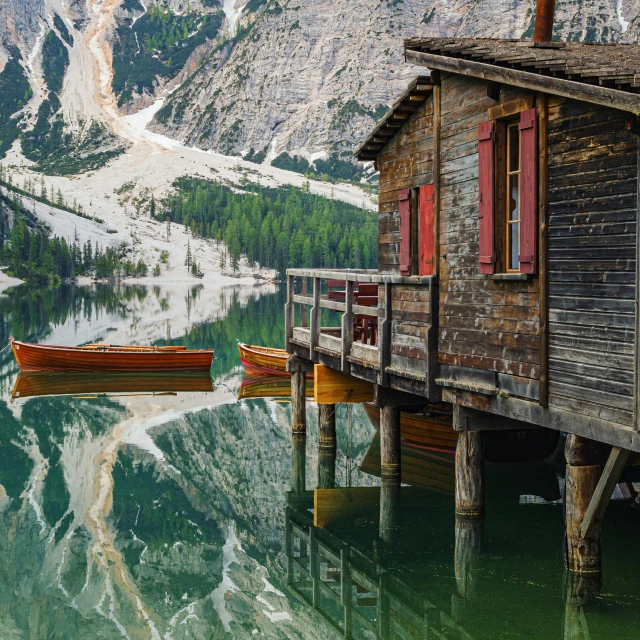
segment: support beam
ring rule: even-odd
[[[629,457],[630,452],[622,448],[614,447],[605,466],[581,525],[580,534],[582,538],[589,538],[594,534],[595,528],[601,523],[615,487],[618,482]]]
[[[387,406],[425,406],[426,402],[424,397],[417,396],[409,393],[381,386],[382,385],[374,385],[373,390],[373,403],[378,409]]]
[[[381,475],[383,482],[386,480],[391,480],[399,484],[401,475],[400,440],[400,409],[396,406],[387,406],[382,407],[380,414],[380,432],[381,454]]]
[[[336,404],[318,404],[318,422],[319,444],[320,450],[330,450],[335,452],[336,448],[336,415],[335,417],[336,408]]]
[[[456,449],[455,476],[455,509],[456,515],[469,518],[484,517],[484,474],[481,432],[462,431],[459,436]]]
[[[319,404],[335,404],[373,402],[373,383],[358,379],[321,364],[316,364],[314,371],[314,401]]]

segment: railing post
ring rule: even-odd
[[[294,292],[294,276],[287,274],[287,301],[285,307],[285,346],[288,353],[293,353],[290,341],[293,337],[294,320],[295,314],[294,315],[295,308],[293,300]]]
[[[345,311],[342,317],[342,342],[341,365],[342,372],[346,374],[350,374],[350,363],[347,358],[350,354],[353,341],[353,281],[346,279],[345,296]]]
[[[380,386],[389,386],[389,377],[385,370],[390,365],[391,345],[391,340],[392,334],[391,330],[392,316],[392,284],[387,282],[383,284],[384,294],[384,314],[380,323],[379,330],[378,346],[379,352],[380,380]]]
[[[313,277],[313,306],[311,312],[310,343],[310,357],[313,362],[318,362],[318,355],[315,349],[318,345],[320,333],[320,329],[321,309],[320,304],[321,286],[321,282],[320,278]]]

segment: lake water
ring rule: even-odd
[[[292,443],[287,398],[237,400],[244,377],[237,352],[212,367],[213,386],[202,392],[202,379],[173,382],[185,390],[167,395],[157,381],[46,378],[16,383],[17,368],[9,349],[0,354],[0,552],[0,639],[97,638],[342,638],[346,619],[354,638],[637,638],[640,619],[640,583],[637,552],[640,535],[640,513],[625,502],[612,502],[603,526],[603,577],[601,590],[567,580],[562,563],[562,463],[486,463],[487,506],[484,527],[454,520],[452,458],[421,451],[404,451],[403,468],[411,471],[413,487],[403,486],[391,527],[380,531],[379,452],[376,431],[360,406],[337,409],[338,450],[335,459],[318,453],[315,405],[308,403],[308,439]],[[284,339],[284,291],[270,285],[220,289],[105,286],[36,291],[21,287],[0,298],[0,347],[9,337],[52,344],[79,344],[87,342],[185,344],[190,348],[215,348],[219,357],[233,351],[236,340],[281,347]],[[329,483],[335,473],[335,509],[317,509],[324,527],[314,528],[312,488]],[[292,493],[292,470],[304,473],[304,486]],[[55,389],[68,395],[36,396]],[[382,503],[394,498],[385,487]]]

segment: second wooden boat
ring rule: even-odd
[[[287,376],[291,375],[286,371],[286,363],[289,356],[287,350],[245,344],[239,343],[238,345],[241,361],[244,367],[251,370],[255,373],[272,376]]]
[[[22,342],[11,339],[13,352],[20,369],[24,371],[130,371],[208,371],[211,367],[214,354],[214,350],[188,350],[184,347],[120,346],[97,344],[74,347],[50,345],[41,345]]]

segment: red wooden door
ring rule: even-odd
[[[433,184],[420,186],[419,191],[419,257],[419,275],[434,275],[434,236],[435,232],[434,223],[434,188]]]

